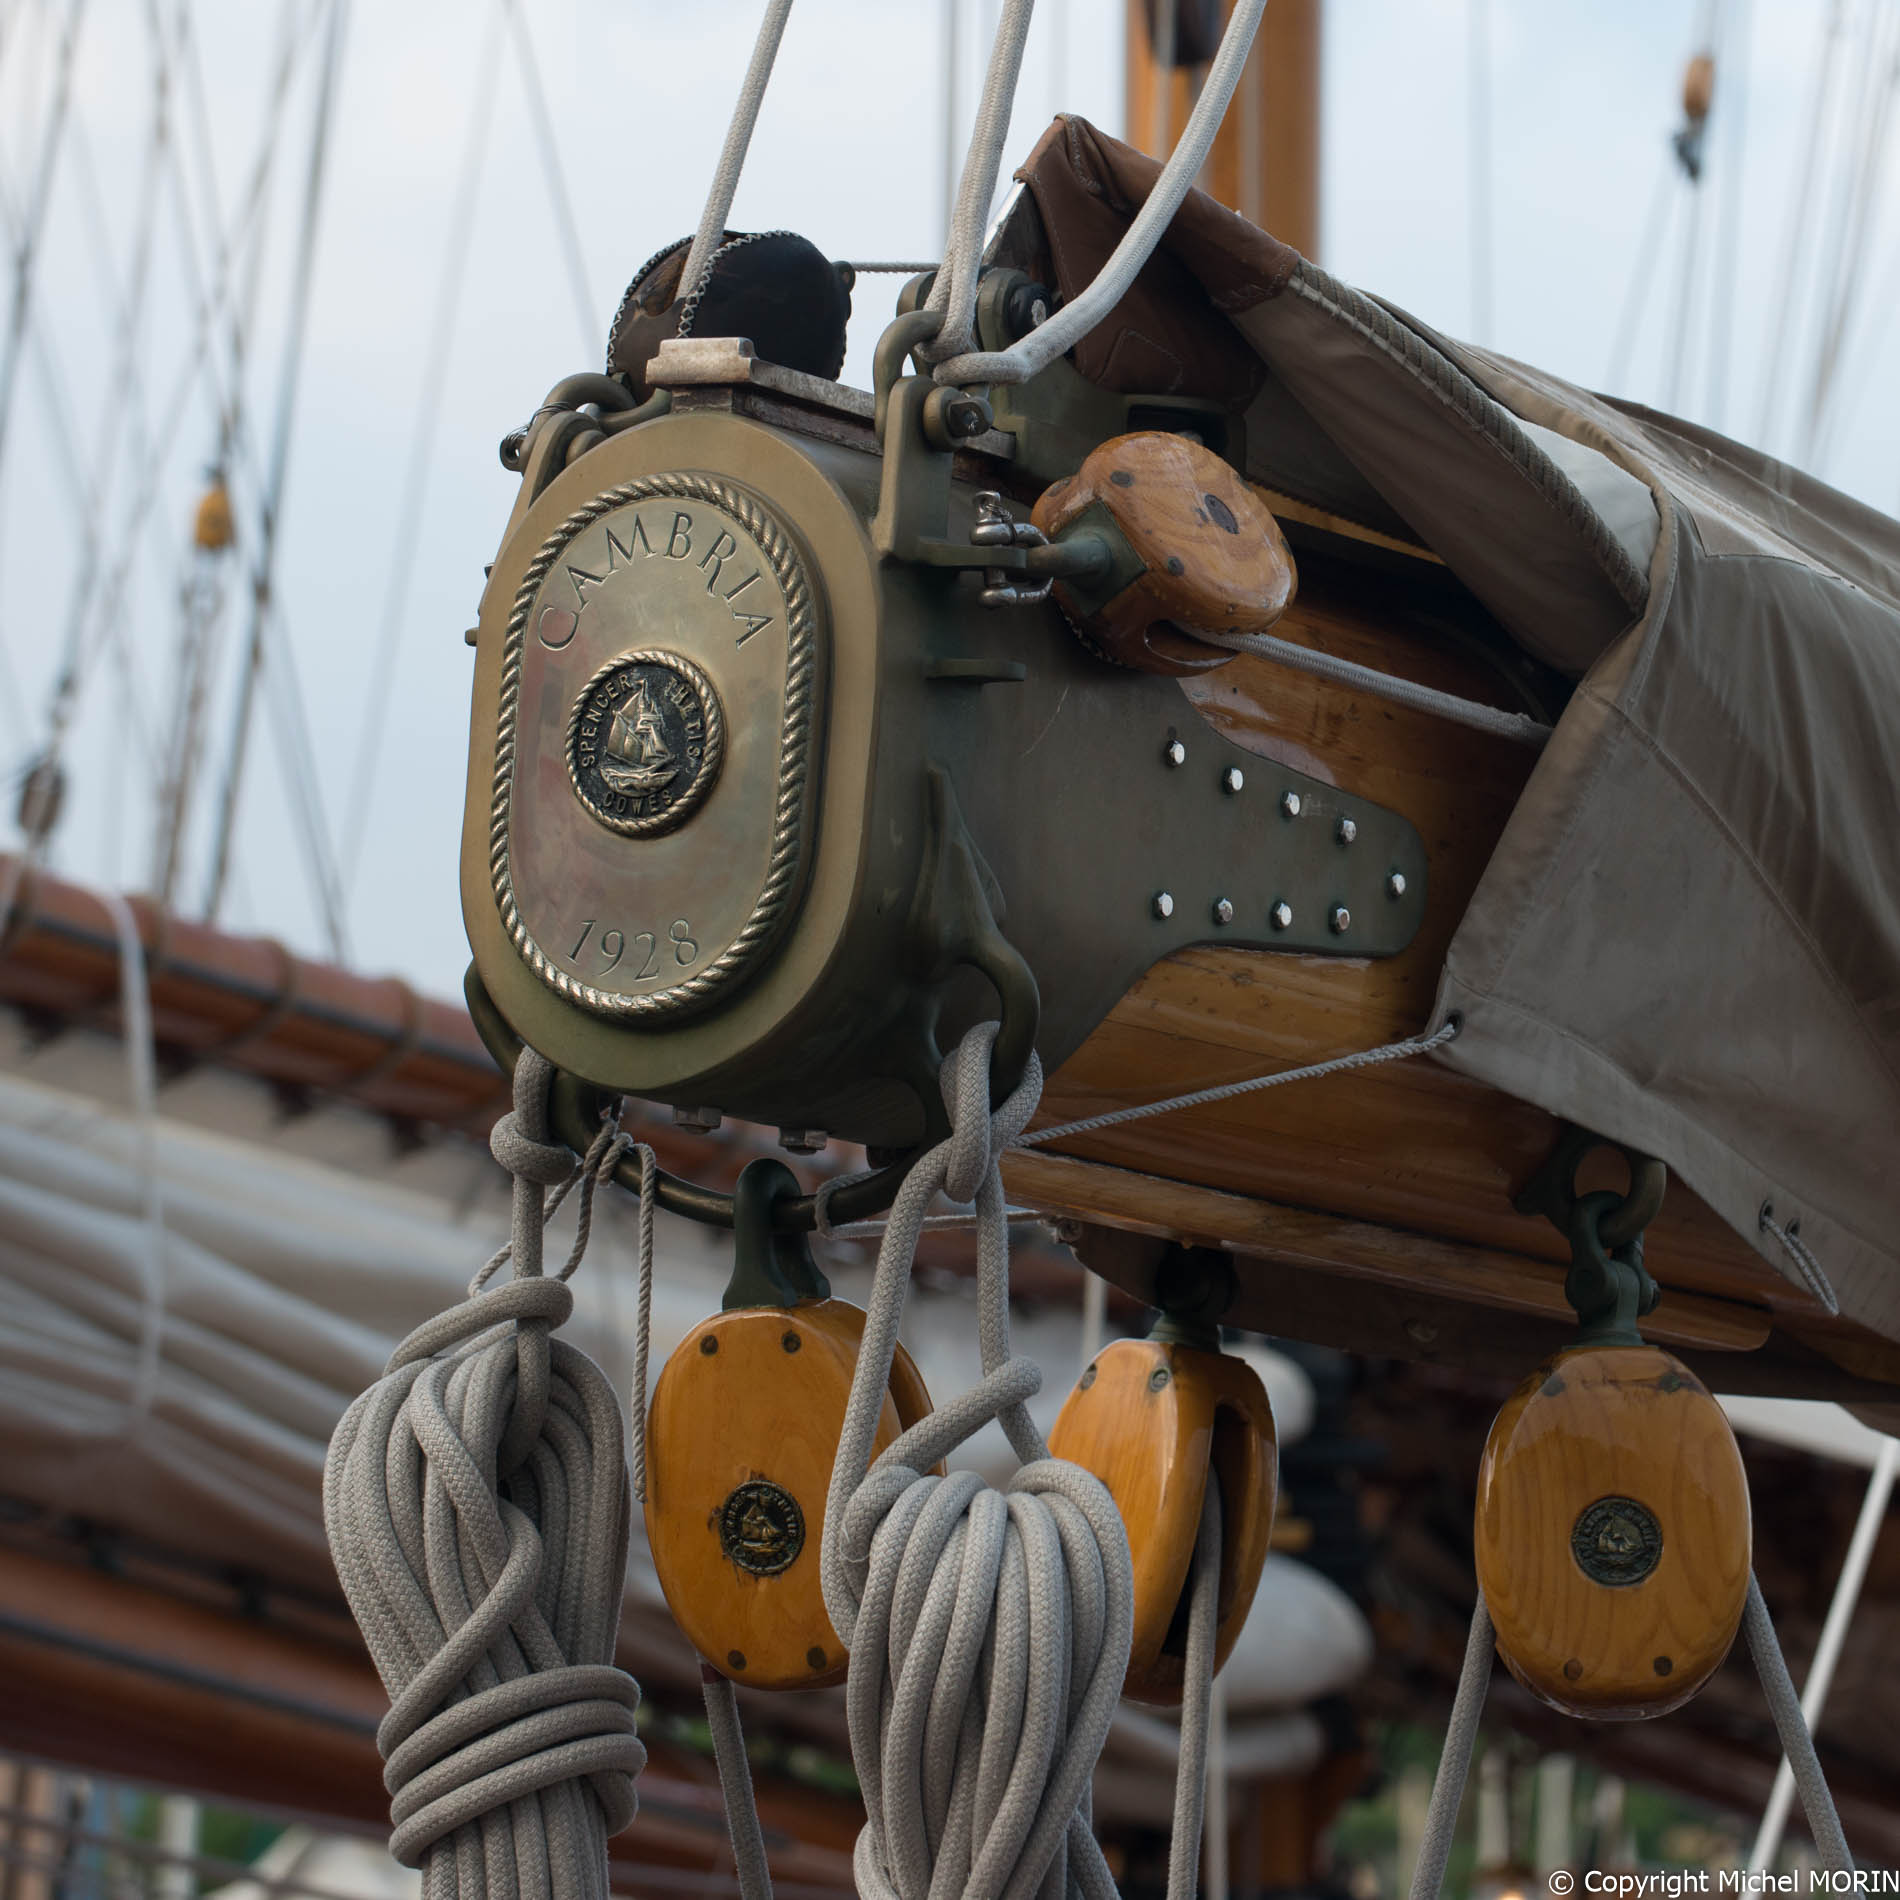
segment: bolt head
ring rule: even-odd
[[[1407,880],[1401,872],[1394,870],[1389,873],[1385,883],[1386,893],[1390,899],[1398,899],[1403,897],[1407,889]]]
[[[1171,1371],[1165,1366],[1156,1368],[1150,1375],[1147,1383],[1151,1390],[1159,1391],[1165,1389],[1171,1382]]]
[[[1341,816],[1337,823],[1336,834],[1340,845],[1350,846],[1355,840],[1357,835],[1356,823],[1350,816]]]
[[[1172,917],[1174,910],[1174,901],[1170,892],[1161,891],[1154,894],[1151,906],[1153,916],[1159,920],[1165,920]]]
[[[1242,791],[1245,781],[1243,771],[1239,767],[1230,765],[1223,770],[1220,781],[1223,792],[1230,795],[1237,794]]]
[[[1283,931],[1291,927],[1293,920],[1293,914],[1290,904],[1281,899],[1272,905],[1269,912],[1269,920],[1273,928],[1278,931]]]
[[[778,1137],[780,1147],[790,1153],[808,1155],[822,1152],[828,1143],[828,1134],[824,1130],[781,1128]]]
[[[675,1105],[673,1113],[676,1126],[704,1132],[716,1131],[721,1125],[721,1112],[715,1108],[682,1106]]]
[[[1335,905],[1329,913],[1329,925],[1334,934],[1344,934],[1349,930],[1352,920],[1350,910],[1344,905]]]
[[[1211,907],[1213,920],[1218,925],[1224,926],[1232,923],[1235,915],[1235,907],[1231,900],[1222,897],[1216,899]]]
[[[1173,769],[1184,765],[1187,755],[1185,745],[1177,739],[1171,739],[1164,746],[1162,755],[1165,764]]]
[[[1281,794],[1280,807],[1284,817],[1288,819],[1295,819],[1301,814],[1302,802],[1300,794],[1296,791],[1289,789]]]
[[[966,395],[948,399],[943,406],[943,422],[948,433],[954,436],[966,438],[982,433],[989,424],[985,406],[974,398]]]

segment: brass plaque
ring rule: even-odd
[[[797,905],[809,852],[823,660],[815,595],[802,555],[781,522],[750,492],[708,476],[675,472],[619,484],[568,517],[535,555],[517,592],[504,646],[490,840],[492,886],[502,920],[523,960],[558,994],[602,1015],[639,1021],[681,1016],[715,1001],[763,956]]]

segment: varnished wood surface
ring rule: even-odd
[[[1031,521],[1053,540],[1091,508],[1106,512],[1143,566],[1141,575],[1099,607],[1082,607],[1075,590],[1058,580],[1056,599],[1090,644],[1119,664],[1153,672],[1190,674],[1226,665],[1230,652],[1192,637],[1198,631],[1260,634],[1280,620],[1294,594],[1294,560],[1270,511],[1241,477],[1211,450],[1177,435],[1140,431],[1105,441],[1086,458],[1077,472],[1052,484],[1036,502]]]
[[[1099,1220],[1154,1237],[1229,1249],[1240,1259],[1284,1269],[1330,1272],[1350,1281],[1439,1296],[1481,1310],[1526,1316],[1571,1330],[1576,1318],[1563,1293],[1563,1268],[1545,1259],[1434,1238],[1403,1230],[1034,1150],[1004,1158],[1005,1187],[1014,1201],[1080,1220]],[[1644,1324],[1649,1335],[1671,1346],[1732,1353],[1756,1350],[1770,1337],[1771,1316],[1765,1307],[1673,1289]],[[1272,1332],[1290,1329],[1276,1324],[1272,1284],[1256,1299],[1245,1286],[1233,1322]],[[1145,1299],[1148,1287],[1128,1288]]]
[[[695,1648],[731,1679],[759,1689],[811,1688],[843,1680],[847,1658],[825,1612],[818,1570],[825,1498],[863,1330],[863,1310],[840,1299],[721,1312],[701,1323],[676,1349],[657,1382],[648,1421],[646,1523],[652,1557],[670,1612]],[[803,1530],[796,1554],[782,1569],[762,1575],[729,1557],[720,1524],[729,1499],[748,1482],[776,1486],[795,1501]],[[900,1345],[875,1444],[879,1452],[930,1405],[920,1374]]]
[[[1050,1452],[1090,1470],[1106,1484],[1127,1527],[1134,1572],[1134,1626],[1124,1693],[1134,1700],[1173,1708],[1182,1701],[1185,1654],[1174,1617],[1188,1580],[1207,1484],[1217,1482],[1222,1506],[1222,1560],[1217,1605],[1215,1668],[1223,1666],[1251,1606],[1271,1537],[1277,1472],[1273,1418],[1260,1378],[1243,1360],[1219,1352],[1152,1340],[1121,1340],[1100,1352],[1070,1394],[1049,1437]]]
[[[1475,1529],[1477,1577],[1497,1630],[1498,1649],[1517,1679],[1545,1701],[1572,1714],[1617,1720],[1663,1713],[1688,1700],[1726,1656],[1739,1627],[1751,1564],[1752,1536],[1746,1473],[1724,1413],[1692,1373],[1668,1353],[1646,1347],[1584,1347],[1560,1355],[1523,1383],[1502,1408],[1489,1436],[1479,1474]],[[1587,1575],[1573,1547],[1578,1534],[1621,1551],[1641,1545],[1645,1510],[1661,1534],[1652,1569],[1633,1582],[1604,1582]]]
[[[1047,1084],[1040,1115],[1049,1124],[1369,1048],[1425,1029],[1448,945],[1535,760],[1528,749],[1245,655],[1215,673],[1180,682],[1198,716],[1247,749],[1404,813],[1418,829],[1431,856],[1426,917],[1415,942],[1394,958],[1352,960],[1203,946],[1154,965]],[[1064,1142],[1061,1151],[1130,1170],[1496,1253],[1561,1263],[1568,1249],[1549,1222],[1516,1214],[1510,1201],[1550,1150],[1557,1127],[1551,1115],[1424,1059],[1233,1099]],[[1523,708],[1508,673],[1444,625],[1438,593],[1308,560],[1299,594],[1275,634],[1477,700]],[[1677,1180],[1648,1235],[1646,1264],[1666,1287],[1742,1300],[1796,1316],[1816,1315],[1818,1303],[1762,1260]],[[1621,1163],[1600,1155],[1582,1185],[1617,1185]]]

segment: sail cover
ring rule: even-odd
[[[1458,1011],[1463,1030],[1438,1059],[1571,1120],[1660,1156],[1782,1273],[1802,1275],[1760,1220],[1764,1205],[1818,1257],[1846,1315],[1900,1338],[1900,523],[1723,438],[1450,341],[1345,285],[1197,191],[1122,304],[1074,353],[1081,373],[1111,389],[1212,397],[1247,411],[1247,474],[1301,502],[1425,543],[1525,648],[1578,682],[1448,951],[1433,1024]],[[1033,199],[1056,288],[1073,297],[1111,251],[1159,173],[1156,162],[1074,118],[1058,119],[1019,173]]]

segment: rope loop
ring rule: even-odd
[[[1021,1084],[994,1110],[988,1097],[994,1022],[973,1028],[943,1065],[940,1081],[953,1132],[918,1161],[898,1194],[886,1229],[827,1504],[820,1560],[828,1612],[851,1653],[846,1712],[867,1815],[855,1852],[856,1883],[865,1900],[919,1900],[954,1892],[979,1900],[1019,1900],[1076,1887],[1094,1900],[1112,1900],[1114,1886],[1091,1830],[1090,1782],[1120,1694],[1132,1634],[1133,1578],[1126,1533],[1107,1487],[1084,1469],[1052,1457],[1024,1407],[1042,1384],[1038,1367],[1009,1351],[1007,1229],[998,1162],[1026,1127],[1041,1093],[1041,1070],[1033,1055]],[[873,1464],[870,1458],[919,1232],[938,1192],[975,1204],[983,1381],[904,1431]],[[968,1472],[928,1476],[929,1468],[995,1418],[1024,1462],[1004,1492]]]
[[[548,1062],[526,1050],[515,1072],[515,1109],[496,1126],[493,1151],[514,1174],[512,1242],[477,1277],[466,1300],[417,1327],[393,1351],[384,1377],[349,1408],[332,1441],[325,1467],[325,1528],[344,1589],[392,1702],[377,1735],[391,1801],[391,1854],[423,1872],[430,1900],[481,1900],[509,1893],[608,1900],[606,1840],[632,1820],[645,1752],[634,1731],[639,1685],[611,1664],[626,1569],[631,1504],[620,1405],[600,1368],[554,1332],[572,1315],[571,1273],[587,1243],[593,1187],[610,1173],[628,1139],[608,1122],[579,1170],[547,1134]],[[577,1181],[583,1190],[576,1247],[560,1278],[542,1276],[545,1217]],[[516,1277],[492,1288],[484,1283],[505,1258]]]

